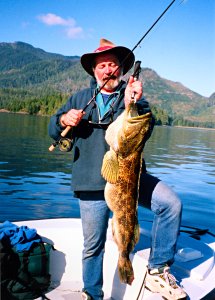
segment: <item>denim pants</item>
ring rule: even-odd
[[[84,240],[84,248],[82,258],[82,270],[84,286],[83,290],[86,290],[93,298],[93,300],[103,300],[103,293],[102,289],[103,283],[103,264],[104,248],[106,239],[106,235],[108,226],[110,211],[104,199],[102,200],[80,200],[80,211],[81,215],[83,232]]]
[[[110,212],[106,204],[105,200],[95,200],[80,200],[80,208],[84,239],[84,247],[82,261],[84,289],[92,296],[93,300],[103,300],[103,295],[102,287],[103,285],[103,260],[107,229]],[[155,268],[160,267],[166,264],[171,264],[173,260],[181,219],[181,203],[176,194],[167,186],[161,181],[159,181],[153,191],[151,199],[151,209],[154,213],[154,219],[152,228],[151,243],[151,250],[148,264],[149,268]]]

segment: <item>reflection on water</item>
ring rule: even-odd
[[[52,142],[47,133],[49,118],[24,115],[1,113],[0,118],[1,149],[0,164],[0,187],[1,221],[8,220],[12,221],[28,219],[70,217],[74,216],[79,217],[78,200],[73,198],[70,190],[71,168],[70,153],[63,153],[57,150],[51,153],[47,150]],[[184,206],[183,217],[183,222],[215,228],[214,214],[215,208],[215,168],[214,164],[215,158],[215,130],[209,130],[182,128],[156,127],[145,148],[145,156],[148,171],[157,176],[174,188],[181,198]],[[151,218],[151,214],[144,209],[140,209],[141,218]]]
[[[72,198],[70,189],[71,173],[70,153],[64,153],[57,151],[51,153],[48,151],[51,141],[47,134],[48,118],[13,114],[7,114],[1,113],[0,118],[1,147],[0,170],[0,185],[1,221],[10,220],[10,221],[30,219],[68,217],[75,216],[79,217],[78,201]]]
[[[182,199],[184,208],[183,213],[183,221],[187,223],[194,223],[198,225],[204,225],[215,228],[215,167],[214,163],[215,159],[215,131],[199,129],[162,127],[163,128],[156,128],[151,139],[147,145],[145,150],[145,154],[148,170],[172,186]]]

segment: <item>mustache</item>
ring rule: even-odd
[[[118,78],[116,75],[112,74],[112,75],[104,77],[103,79],[104,81],[112,79],[114,80]]]

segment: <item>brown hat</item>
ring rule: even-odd
[[[129,49],[125,47],[121,46],[117,46],[115,45],[111,42],[107,40],[102,38],[100,41],[100,45],[99,46],[93,53],[89,53],[85,54],[81,57],[81,63],[86,72],[90,74],[91,76],[95,76],[93,70],[95,58],[100,54],[107,53],[112,53],[118,57],[120,64],[123,63],[123,75],[124,75],[130,70],[134,63],[135,57],[132,51]]]

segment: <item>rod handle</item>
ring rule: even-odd
[[[72,126],[69,125],[67,126],[66,127],[61,133],[61,136],[64,137],[65,137],[70,130],[71,130]]]
[[[50,152],[54,151],[54,150],[56,146],[53,144],[49,147],[48,151],[49,149]]]
[[[133,76],[135,81],[137,81],[139,79],[139,75],[141,71],[141,66],[140,68],[141,62],[142,61],[137,61],[135,62],[134,71],[132,75]],[[135,103],[136,103],[135,92],[133,92],[131,96],[131,100]]]
[[[133,75],[132,76],[136,79],[134,80],[138,80],[139,79],[139,75],[141,71],[141,66],[140,68],[141,62],[142,61],[136,61],[135,63]]]

